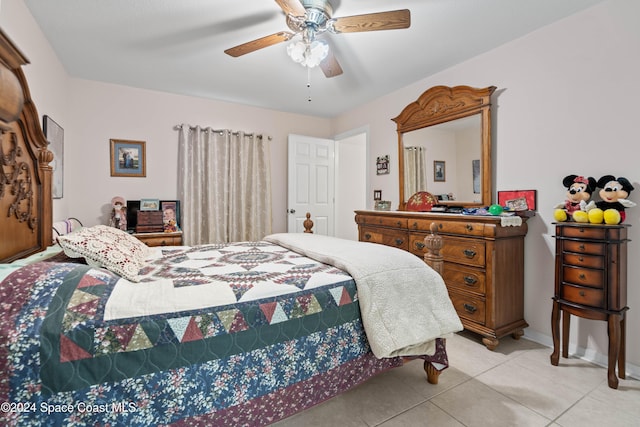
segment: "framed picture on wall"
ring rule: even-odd
[[[441,161],[437,160],[435,161],[434,162],[434,181],[437,182],[445,182],[446,178],[445,163],[445,161]]]
[[[116,139],[110,139],[110,152],[111,176],[118,177],[146,177],[146,162],[145,141],[122,140]]]

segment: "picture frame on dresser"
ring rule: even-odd
[[[137,224],[137,214],[140,209],[141,204],[141,200],[127,200],[127,231],[131,233],[135,232]],[[181,205],[180,200],[159,200],[158,203],[159,209],[168,204],[171,206],[175,206],[175,216],[177,229],[180,230],[181,228]]]
[[[146,177],[146,142],[142,141],[115,139],[110,139],[110,164],[111,176],[116,177]]]

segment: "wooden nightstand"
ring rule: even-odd
[[[168,232],[146,233],[133,233],[132,235],[140,240],[148,246],[152,247],[155,246],[178,246],[182,245],[182,231],[175,232]]]
[[[558,223],[556,229],[555,294],[553,298],[552,331],[554,350],[550,357],[552,365],[558,366],[560,352],[559,343],[560,328],[559,323],[562,314],[562,356],[567,359],[570,323],[570,315],[596,320],[607,321],[609,338],[608,359],[608,386],[614,389],[618,387],[618,378],[625,378],[626,325],[625,314],[627,310],[627,230],[630,225],[601,225],[570,223]],[[618,368],[618,377],[615,371],[617,362]]]

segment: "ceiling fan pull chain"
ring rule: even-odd
[[[311,102],[311,68],[307,67],[307,80],[308,98],[308,102]]]

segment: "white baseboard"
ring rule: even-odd
[[[569,355],[577,357],[603,367],[608,367],[608,355],[599,353],[590,349],[586,349],[570,343],[569,348]],[[524,337],[530,340],[546,346],[552,349],[553,347],[553,340],[551,336],[539,333],[525,329]],[[636,379],[640,379],[640,366],[635,365],[628,362],[625,365],[626,377],[632,377]]]

